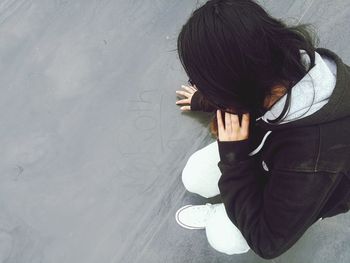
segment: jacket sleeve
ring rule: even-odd
[[[295,244],[303,234],[317,219],[320,210],[339,181],[336,174],[321,171],[307,172],[271,169],[268,175],[269,179],[263,182],[259,179],[263,172],[253,155],[249,157],[249,139],[238,141],[221,141],[217,138],[220,158],[218,164],[221,174],[218,185],[227,215],[232,222],[241,232],[251,249],[259,256],[266,259],[272,259],[282,254]]]
[[[215,112],[216,110],[217,109],[208,102],[208,101],[198,89],[193,95],[191,99],[191,111],[196,111],[211,112]]]

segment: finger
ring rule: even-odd
[[[189,93],[184,91],[176,91],[176,93],[184,96],[189,97],[193,95]]]
[[[184,99],[176,101],[176,104],[190,104],[190,100],[188,99]]]
[[[219,110],[216,111],[217,116],[218,126],[219,131],[224,130],[224,127],[221,115],[221,111]],[[220,135],[220,132],[219,133]]]
[[[191,87],[195,93],[197,91],[199,90],[197,89],[192,86]]]
[[[242,122],[242,128],[248,130],[249,126],[250,117],[249,113],[245,113],[244,115],[243,113]]]
[[[190,106],[183,106],[179,108],[183,111],[190,111],[190,109],[191,111]]]
[[[242,128],[241,130],[245,136],[248,136],[249,132],[249,120],[250,118],[249,113],[247,113],[243,115],[242,118]]]
[[[181,87],[193,93],[193,92],[197,91],[190,85],[188,86],[184,85],[181,85]]]
[[[199,89],[195,86],[197,85],[193,85],[192,88],[196,91]]]
[[[184,85],[181,86],[181,87],[186,90],[190,93],[193,94],[194,92],[194,90],[189,87],[188,87]]]
[[[231,119],[232,127],[235,128],[239,128],[239,119],[237,114],[231,114]]]
[[[227,131],[231,131],[231,117],[229,113],[227,112],[225,112],[225,128]]]

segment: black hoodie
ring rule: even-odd
[[[220,159],[218,166],[222,174],[218,182],[221,198],[228,216],[232,222],[241,232],[251,249],[258,255],[266,259],[272,259],[282,254],[295,244],[312,224],[322,218],[330,217],[350,210],[350,69],[336,53],[324,48],[316,48],[317,53],[334,61],[337,71],[334,86],[330,96],[317,111],[305,117],[276,125],[268,122],[264,117],[257,118],[247,140],[237,141],[221,141],[217,140]],[[191,102],[192,110],[215,111],[206,101],[198,90],[193,97]]]

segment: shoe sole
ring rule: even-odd
[[[195,227],[187,225],[183,223],[179,220],[179,213],[183,210],[189,207],[194,206],[192,205],[186,205],[182,207],[176,211],[175,218],[177,223],[181,226],[187,229],[191,229],[196,230],[201,229],[205,229],[205,227]]]

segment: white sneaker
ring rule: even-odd
[[[205,229],[207,221],[211,214],[215,211],[214,207],[221,204],[215,204],[207,203],[204,205],[186,205],[178,209],[175,215],[175,218],[178,224],[183,227],[189,229]]]

